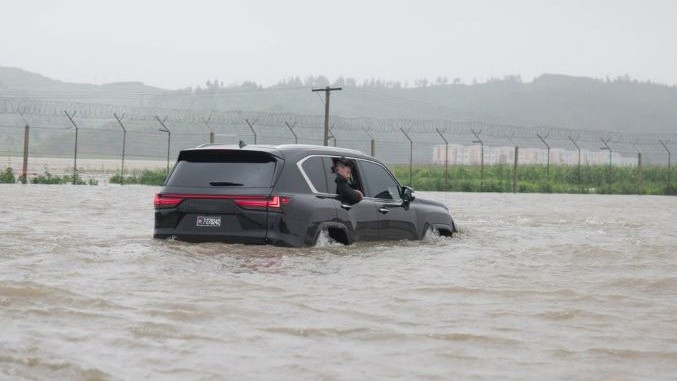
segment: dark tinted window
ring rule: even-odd
[[[328,193],[328,188],[325,173],[323,161],[321,157],[317,156],[313,156],[306,159],[302,164],[302,168],[305,173],[317,192],[324,193]]]
[[[179,161],[167,183],[168,186],[191,187],[271,187],[276,165],[275,158],[266,153],[228,150],[200,150],[183,152],[179,157]]]
[[[332,158],[324,156],[323,159],[324,168],[325,168],[326,179],[328,187],[328,192],[326,193],[335,194],[336,192],[336,184],[335,182],[336,174],[334,171],[334,162]]]
[[[371,162],[364,161],[360,161],[361,174],[361,178],[366,187],[366,196],[374,198],[400,200],[399,188],[396,182],[382,166]]]

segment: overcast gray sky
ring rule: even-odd
[[[635,78],[677,85],[677,1],[665,0],[632,1],[628,0],[468,0],[464,1],[398,0],[295,0],[225,1],[119,0],[111,1],[71,0],[3,0],[0,4],[0,65],[18,67],[64,81],[98,83],[136,81],[167,88],[193,86],[215,78],[230,83],[253,80],[267,85],[290,76],[327,75],[331,80],[338,76],[409,81],[424,77],[460,78],[467,82],[508,75],[521,75],[526,81],[545,72],[604,78],[627,74]]]

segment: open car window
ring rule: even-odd
[[[349,179],[349,183],[353,189],[359,190],[364,193],[363,181],[361,177],[360,172],[357,165],[356,160],[352,159],[348,159],[352,163],[351,168],[352,168],[351,173],[352,177]],[[335,171],[336,164],[339,158],[334,157],[330,159],[331,161],[331,174],[330,172],[331,180],[330,193],[336,193],[336,185],[335,180],[337,175]]]
[[[360,167],[365,186],[365,196],[378,199],[401,200],[400,191],[400,187],[386,169],[380,165],[372,162],[361,160],[360,163]]]

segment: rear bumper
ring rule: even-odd
[[[264,234],[240,234],[234,235],[212,234],[187,234],[177,233],[175,229],[165,228],[156,228],[153,235],[153,238],[158,239],[168,239],[170,238],[188,242],[219,242],[228,243],[251,244],[264,244],[268,243]]]

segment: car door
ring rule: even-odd
[[[336,206],[337,210],[337,220],[349,229],[354,241],[371,241],[379,239],[378,232],[379,218],[375,201],[366,198],[355,204],[349,205],[341,202],[338,198],[335,181],[336,175],[334,171],[334,163],[335,157],[327,156],[323,158],[327,175],[327,182],[329,185],[329,191],[334,195],[332,199]],[[354,178],[360,176],[357,170],[353,174]]]
[[[361,176],[365,189],[365,200],[369,200],[375,204],[379,220],[378,227],[378,236],[380,240],[417,239],[416,220],[415,210],[401,200],[401,187],[389,171],[380,164],[371,161],[363,160],[358,160]]]

